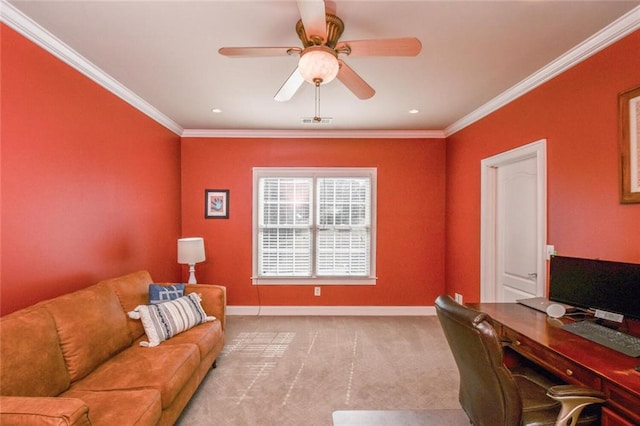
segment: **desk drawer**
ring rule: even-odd
[[[601,426],[637,426],[625,419],[618,414],[610,410],[606,407],[603,407],[602,410],[601,422]]]
[[[535,362],[554,374],[567,383],[578,384],[593,388],[598,390],[602,389],[601,379],[589,371],[569,360],[545,348],[536,342],[512,330],[507,327],[503,327],[504,336],[508,338],[511,342],[509,345],[512,349]]]
[[[607,401],[607,405],[617,412],[623,414],[633,421],[637,424],[640,424],[640,412],[638,412],[640,405],[640,397],[633,395],[617,386],[614,384],[605,381],[603,390],[606,396]]]

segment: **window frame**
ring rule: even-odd
[[[365,167],[254,167],[253,171],[252,206],[252,284],[257,285],[375,285],[377,280],[376,273],[377,185],[377,168]],[[351,276],[269,277],[259,277],[258,259],[259,241],[259,179],[267,177],[301,177],[313,179],[311,196],[313,208],[310,214],[313,218],[311,229],[313,275],[315,271],[315,259],[317,247],[316,238],[318,224],[316,222],[317,214],[317,178],[370,178],[370,221],[369,276]]]

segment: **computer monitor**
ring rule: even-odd
[[[551,257],[550,273],[549,300],[559,302],[580,308],[598,310],[624,315],[628,318],[640,319],[640,264],[577,258],[562,256]]]

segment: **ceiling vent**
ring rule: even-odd
[[[306,124],[304,125],[313,124],[331,124],[333,119],[332,117],[303,117],[301,120],[301,124]]]

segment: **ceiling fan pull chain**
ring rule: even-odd
[[[315,116],[313,117],[313,121],[316,122],[321,122],[320,111],[320,87],[322,80],[320,79],[316,79],[314,80],[315,86]]]

